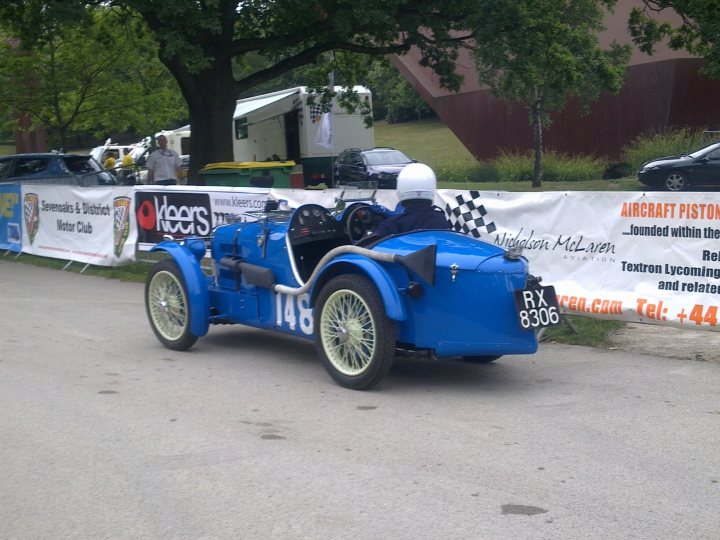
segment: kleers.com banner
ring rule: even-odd
[[[20,252],[22,248],[22,230],[21,191],[19,185],[0,184],[0,249]]]
[[[555,285],[561,307],[568,313],[621,320],[714,330],[719,330],[720,272],[720,196],[713,193],[572,192],[516,193],[442,190],[440,194],[454,228],[503,248],[522,247],[530,263],[531,273],[542,276],[543,283]]]
[[[135,240],[136,231],[132,219],[132,187],[110,187],[76,188],[65,186],[27,185],[22,187],[22,252],[42,256],[66,259],[102,266],[113,266],[134,260]]]
[[[226,188],[203,187],[199,188],[170,186],[166,187],[149,186],[135,188],[135,213],[138,230],[138,249],[146,251],[169,235],[178,240],[188,236],[209,237],[214,227],[224,224],[228,215],[234,215],[245,221],[256,220],[247,212],[261,211],[269,197],[269,191],[265,189],[230,190]]]

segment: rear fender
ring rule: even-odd
[[[150,249],[150,252],[163,251],[169,254],[177,265],[183,277],[187,289],[188,301],[190,305],[190,330],[193,335],[199,337],[206,335],[209,327],[209,296],[207,280],[198,260],[189,249],[175,242],[163,242]]]
[[[346,254],[334,259],[324,267],[312,286],[311,293],[311,306],[315,304],[316,299],[325,283],[337,275],[348,273],[360,273],[366,275],[376,286],[383,301],[388,318],[398,321],[403,321],[407,319],[407,315],[405,305],[398,290],[397,286],[389,275],[376,261],[354,254]]]

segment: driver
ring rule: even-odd
[[[419,163],[411,163],[404,167],[398,175],[396,192],[400,203],[401,211],[385,219],[373,232],[374,238],[418,230],[439,229],[444,230],[449,229],[450,225],[444,212],[433,205],[436,188],[436,178],[434,172],[429,166]]]

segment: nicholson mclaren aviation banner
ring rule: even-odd
[[[543,282],[555,286],[561,308],[567,313],[604,318],[719,331],[718,310],[720,298],[720,194],[711,193],[613,192],[579,192],[503,193],[446,190],[440,193],[454,228],[504,248],[521,247],[530,263],[531,273],[543,276]]]
[[[135,229],[131,225],[132,187],[104,187],[80,188],[65,186],[33,185],[22,185],[22,252],[42,256],[72,260],[102,266],[113,266],[134,260],[135,244]]]

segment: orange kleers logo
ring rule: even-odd
[[[31,193],[26,193],[23,199],[23,216],[27,235],[31,244],[32,244],[39,229],[39,198],[37,194]]]
[[[115,255],[119,257],[122,251],[129,234],[129,220],[131,199],[128,197],[118,197],[113,199],[113,225],[114,251]]]

